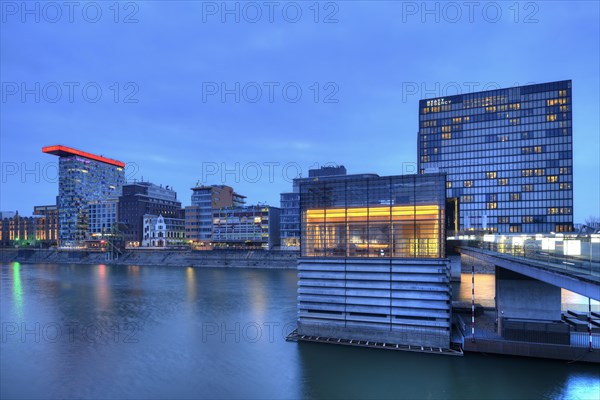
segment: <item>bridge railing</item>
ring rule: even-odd
[[[545,266],[574,273],[581,275],[588,275],[596,278],[600,277],[600,262],[591,259],[586,259],[580,256],[575,256],[560,254],[545,250],[542,250],[540,244],[535,240],[525,240],[522,244],[491,242],[479,240],[463,241],[462,246],[468,248],[480,249],[500,254],[507,257],[516,258],[525,261],[533,261],[544,264]]]

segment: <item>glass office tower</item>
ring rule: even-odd
[[[573,224],[572,82],[568,80],[423,100],[419,102],[418,164],[420,173],[439,170],[447,173],[447,198],[457,198],[459,204],[460,226],[462,230],[479,229],[502,233],[515,232],[537,233],[572,231]]]
[[[59,157],[59,192],[57,198],[59,225],[59,246],[81,246],[88,235],[89,215],[88,203],[92,201],[103,200],[121,195],[122,186],[125,182],[124,171],[125,163],[65,146],[57,145],[44,147],[42,151]]]

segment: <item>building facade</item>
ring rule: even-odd
[[[281,245],[282,249],[296,250],[300,247],[300,197],[299,188],[301,184],[317,180],[338,179],[352,179],[358,177],[374,177],[378,175],[374,174],[347,175],[347,169],[343,166],[328,166],[317,169],[310,169],[308,178],[295,178],[293,181],[293,188],[292,192],[280,193],[281,220],[280,222],[281,236]]]
[[[79,246],[87,239],[89,221],[88,216],[88,202],[106,199],[120,195],[122,186],[125,182],[124,173],[125,163],[64,146],[58,145],[43,147],[42,152],[59,156],[59,189],[57,200],[59,223],[59,245],[67,247]]]
[[[33,214],[36,219],[36,240],[40,241],[49,246],[58,244],[58,209],[56,205],[45,205],[43,206],[34,206],[34,210]]]
[[[213,224],[213,232],[211,240],[212,244],[216,247],[250,248],[271,249],[280,244],[280,208],[258,205],[251,206],[216,209],[212,210]]]
[[[119,198],[117,213],[119,222],[126,225],[123,236],[126,247],[139,247],[142,242],[144,234],[144,215],[148,214],[153,215],[161,215],[165,218],[176,218],[183,219],[184,212],[174,190],[168,186],[164,187],[148,182],[134,182],[123,186],[122,194]]]
[[[143,247],[153,247],[164,248],[185,245],[185,220],[182,218],[166,218],[161,215],[153,215],[147,214],[143,216],[143,237],[141,245]]]
[[[0,233],[1,231],[0,244],[3,246],[23,246],[36,245],[36,218],[31,216],[20,216],[17,210],[11,218],[5,218],[0,221]]]
[[[111,198],[113,199],[101,200],[97,200],[93,201],[88,204],[88,239],[101,239],[113,234],[114,227],[117,222],[118,210],[118,198]]]
[[[301,233],[301,256],[298,261],[298,335],[383,342],[388,343],[449,348],[451,327],[451,292],[449,263],[445,256],[445,174],[425,174],[398,176],[319,180],[300,184]]]
[[[185,217],[186,225],[185,230],[187,239],[197,244],[202,244],[207,245],[211,242],[213,231],[213,209],[219,209],[244,206],[245,200],[245,196],[239,194],[234,191],[232,187],[225,185],[212,185],[210,186],[199,186],[192,188],[191,205],[185,208]]]
[[[573,224],[572,83],[568,80],[423,100],[419,101],[418,168],[421,173],[438,169],[447,173],[447,197],[458,199],[461,230],[476,229],[502,233],[513,232],[539,233],[572,231]]]

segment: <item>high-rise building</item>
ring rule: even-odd
[[[234,191],[232,187],[225,185],[212,185],[208,186],[199,186],[192,188],[191,205],[185,208],[185,226],[186,238],[195,243],[208,245],[212,239],[213,227],[213,210],[227,208],[244,206],[245,202],[245,196],[239,194]]]
[[[300,184],[317,180],[338,179],[354,179],[358,177],[376,177],[376,174],[347,175],[346,167],[342,166],[327,166],[316,169],[310,169],[308,178],[294,178],[292,192],[280,193],[281,221],[280,220],[281,243],[282,249],[299,249],[300,243],[300,197],[299,188]]]
[[[449,348],[452,319],[451,314],[451,292],[449,263],[445,255],[445,174],[424,174],[399,176],[342,178],[301,182],[299,187],[301,218],[301,255],[298,261],[298,337],[304,336],[443,348]]]
[[[117,213],[118,215],[118,222],[126,224],[126,228],[123,234],[126,247],[139,247],[143,239],[143,226],[144,222],[143,218],[145,214],[157,215],[161,215],[165,218],[183,218],[184,213],[175,191],[168,186],[164,187],[148,182],[134,182],[123,186],[122,194],[119,198]]]
[[[420,173],[436,170],[447,172],[447,198],[457,198],[461,230],[476,229],[502,233],[515,232],[538,233],[572,231],[573,225],[572,82],[567,80],[423,100],[419,101],[418,166]]]
[[[42,152],[52,154],[59,157],[59,192],[57,198],[59,225],[59,246],[80,246],[87,237],[88,229],[88,202],[96,200],[103,200],[120,195],[122,186],[125,182],[124,173],[125,163],[61,145],[43,147]]]

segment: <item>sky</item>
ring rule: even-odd
[[[227,184],[248,197],[248,203],[279,205],[279,192],[291,191],[291,179],[308,174],[308,169],[331,164],[344,164],[349,172],[391,175],[416,172],[418,117],[418,100],[488,89],[569,79],[573,80],[574,189],[575,223],[600,214],[600,4],[594,1],[492,2],[311,1],[203,2],[199,1],[85,2],[40,2],[0,1],[0,143],[1,173],[0,210],[30,215],[34,205],[53,204],[58,191],[57,157],[41,153],[42,146],[61,144],[126,162],[126,179],[145,180],[174,187],[183,205],[190,205],[191,188],[197,184]]]

